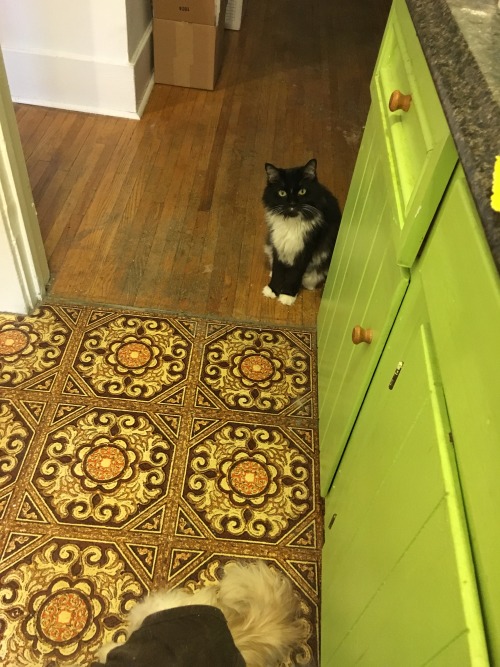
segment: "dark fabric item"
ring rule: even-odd
[[[146,618],[140,628],[134,632],[125,643],[113,649],[109,652],[105,663],[91,663],[93,667],[245,667],[245,662],[235,645],[222,612],[214,607],[203,605],[191,605],[162,611],[152,614]]]

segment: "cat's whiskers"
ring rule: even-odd
[[[315,207],[309,204],[306,204],[302,206],[302,209],[305,210],[310,211],[313,215],[317,216],[321,216],[321,212]]]
[[[287,205],[281,205],[275,206],[271,209],[274,214],[289,219],[295,219],[300,218],[302,221],[310,223],[322,222],[322,213],[314,206],[308,204],[304,204],[298,207],[298,214],[292,215],[289,211]]]

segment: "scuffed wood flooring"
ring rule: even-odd
[[[241,31],[226,31],[224,64],[216,91],[209,92],[156,84],[141,120],[137,121],[16,104],[16,114],[51,273],[50,298],[100,304],[108,304],[238,320],[314,328],[321,292],[303,292],[291,309],[261,296],[268,274],[263,252],[264,228],[261,195],[265,180],[264,163],[268,160],[279,166],[299,165],[316,156],[320,179],[344,204],[369,105],[369,84],[389,7],[389,0],[353,0],[349,3],[326,0],[249,0]]]

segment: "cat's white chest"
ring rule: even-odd
[[[269,226],[272,243],[275,248],[280,261],[290,266],[293,265],[295,258],[302,250],[304,246],[304,239],[307,229],[307,225],[299,215],[297,218],[285,218],[282,216],[267,212],[266,217]]]

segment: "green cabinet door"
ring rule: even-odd
[[[421,261],[420,272],[433,330],[454,438],[454,443],[475,563],[478,574],[486,627],[493,663],[500,666],[500,350],[500,278],[489,249],[463,170],[458,167],[441,206]]]
[[[391,190],[384,164],[383,135],[380,116],[377,109],[372,109],[369,115],[343,216],[342,223],[318,315],[318,377],[321,478],[321,493],[326,495],[337,466],[406,289],[408,281],[408,271],[397,266],[392,234],[396,214],[392,203]],[[353,328],[358,325],[371,329],[373,342],[354,345],[351,338]]]
[[[326,519],[322,574],[321,666],[326,667],[350,666],[395,667],[425,665],[448,667],[482,667],[489,664],[478,596],[444,396],[434,355],[423,291],[417,277],[410,286],[370,387],[326,501]]]

